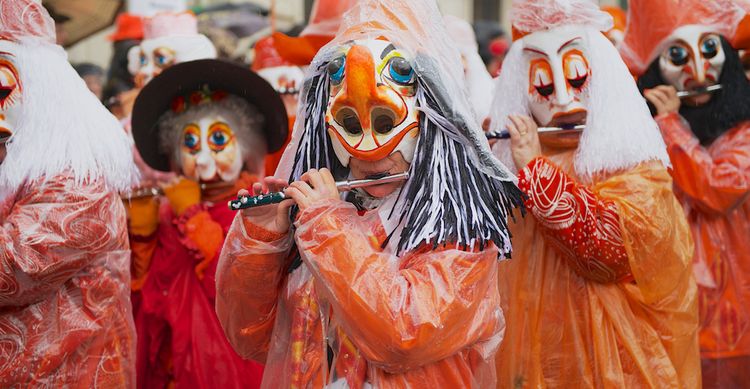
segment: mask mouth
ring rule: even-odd
[[[387,172],[383,172],[371,174],[365,176],[365,179],[380,179],[390,175],[389,172],[385,171]]]
[[[578,125],[582,125],[586,123],[587,113],[584,109],[577,109],[570,111],[556,114],[551,121],[547,127],[558,127],[564,129],[571,129]]]
[[[8,142],[12,136],[14,134],[9,129],[2,127],[0,127],[0,144],[4,144]]]

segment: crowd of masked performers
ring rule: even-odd
[[[37,0],[0,0],[0,387],[160,388],[750,388],[750,83],[745,73],[750,45],[750,0],[629,0],[628,11],[601,8],[592,0],[512,0],[512,45],[497,39],[490,74],[481,59],[472,27],[460,19],[442,16],[434,0],[378,0],[316,1],[308,26],[295,38],[277,32],[256,42],[252,67],[222,61],[191,13],[162,13],[140,20],[142,39],[126,56],[136,89],[120,93],[114,116],[86,86],[55,42],[55,24]],[[131,27],[136,21],[127,15],[117,22]]]

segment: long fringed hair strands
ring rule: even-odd
[[[466,146],[471,143],[461,131],[441,111],[435,97],[422,77],[418,75],[417,96],[417,106],[420,111],[420,134],[414,158],[409,170],[410,178],[401,190],[388,218],[398,217],[401,230],[397,247],[398,253],[413,250],[424,244],[435,246],[453,244],[464,249],[478,247],[482,250],[489,241],[494,242],[503,255],[510,256],[511,247],[507,221],[513,207],[520,206],[520,193],[512,182],[504,182],[493,178],[475,167],[476,163]],[[325,117],[329,96],[329,82],[325,62],[316,68],[303,92],[305,118],[304,129],[295,158],[289,182],[297,180],[309,169],[329,168],[337,180],[347,178],[349,171],[336,159],[326,127]],[[388,238],[382,245],[386,246],[396,233],[388,230]]]

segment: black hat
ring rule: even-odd
[[[277,151],[284,145],[288,131],[288,120],[284,104],[279,95],[270,84],[250,69],[224,61],[212,59],[204,59],[180,63],[168,68],[152,80],[141,90],[134,104],[132,116],[132,131],[136,146],[143,159],[151,168],[162,171],[170,171],[170,156],[161,151],[159,143],[159,128],[158,123],[163,114],[171,110],[176,98],[188,95],[193,92],[207,90],[224,92],[243,99],[258,109],[265,119],[263,132],[267,143],[267,149],[269,153]]]

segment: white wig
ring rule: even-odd
[[[597,174],[605,174],[632,167],[645,161],[658,160],[669,167],[669,159],[659,129],[627,68],[616,49],[602,33],[591,27],[581,27],[591,70],[590,96],[586,123],[575,158],[575,169],[578,176],[588,179]],[[529,109],[528,61],[523,52],[525,39],[520,39],[513,44],[503,64],[503,69],[495,87],[496,92],[491,113],[494,133],[507,128],[510,114],[531,116]],[[500,141],[493,148],[496,155],[503,161],[508,161],[510,141]]]
[[[3,197],[25,183],[39,179],[50,179],[61,174],[71,175],[79,184],[84,185],[95,180],[103,180],[110,189],[125,190],[137,181],[138,173],[133,161],[128,137],[117,120],[88,89],[83,81],[68,62],[66,54],[62,48],[35,38],[21,38],[19,42],[4,42],[17,47],[13,52],[22,87],[20,119],[7,146],[7,156],[0,166],[0,182]]]

